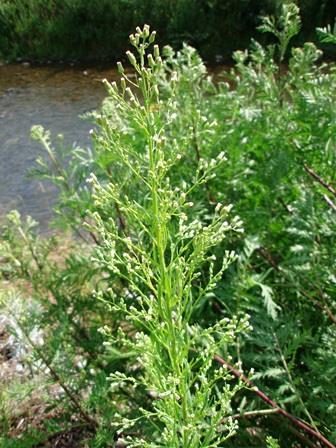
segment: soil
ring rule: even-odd
[[[20,403],[16,403],[11,400],[5,404],[10,416],[10,429],[5,432],[10,439],[17,440],[28,430],[34,428],[42,433],[45,429],[43,422],[50,419],[57,418],[58,420],[62,418],[62,410],[58,409],[48,410],[42,393],[37,391],[28,394],[24,399],[21,398]],[[31,374],[24,360],[18,343],[8,330],[9,319],[5,316],[0,314],[0,394],[14,381],[23,384],[27,381],[32,381]],[[49,436],[47,440],[34,446],[34,448],[88,448],[88,441],[93,435],[86,426],[74,421],[72,428],[66,429]],[[59,386],[55,385],[48,386],[48,396],[56,396],[59,392]],[[1,433],[1,420],[0,422],[0,435]],[[44,381],[40,378],[41,383]]]
[[[85,448],[89,446],[85,441],[91,436],[90,432],[84,427],[73,427],[73,428],[58,433],[50,437],[47,441],[37,445],[33,448]]]

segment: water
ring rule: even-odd
[[[18,209],[22,215],[30,215],[41,223],[42,228],[46,228],[52,217],[52,207],[57,196],[56,188],[45,182],[27,178],[27,174],[35,165],[35,161],[38,156],[44,153],[38,142],[33,141],[30,137],[31,126],[35,124],[41,124],[55,136],[61,132],[64,136],[64,141],[70,152],[74,143],[78,144],[83,147],[90,145],[89,130],[92,126],[90,122],[82,120],[79,116],[86,112],[99,107],[106,93],[101,81],[104,77],[110,80],[117,78],[116,71],[109,69],[98,70],[94,69],[81,70],[73,68],[64,68],[47,67],[33,68],[22,65],[0,66],[0,217],[12,209]]]

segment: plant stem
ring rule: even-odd
[[[333,186],[329,184],[318,175],[318,174],[305,164],[304,163],[304,168],[307,173],[317,182],[321,185],[336,197],[336,190]]]
[[[277,414],[279,414],[285,417],[290,420],[293,424],[310,435],[316,438],[328,448],[336,448],[333,444],[329,441],[320,433],[316,431],[313,427],[294,416],[282,408],[257,387],[253,382],[229,363],[218,355],[215,355],[214,358],[215,361],[224,366],[238,379],[242,381],[265,402],[275,409]]]
[[[92,417],[88,415],[81,405],[78,398],[74,394],[63,381],[57,372],[44,354],[42,350],[33,342],[28,333],[19,321],[15,321],[20,328],[25,337],[31,346],[36,352],[39,356],[42,361],[49,370],[50,373],[54,380],[58,383],[80,414],[86,423],[92,428],[97,428],[98,424]]]

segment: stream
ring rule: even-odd
[[[80,69],[72,67],[31,67],[27,64],[1,65],[0,68],[0,214],[1,218],[12,209],[16,209],[23,215],[30,215],[41,224],[41,229],[46,229],[53,215],[52,208],[57,196],[57,188],[46,182],[42,182],[28,177],[29,171],[36,165],[35,161],[37,157],[43,155],[44,151],[40,144],[30,138],[30,130],[32,125],[39,124],[50,130],[54,138],[61,133],[64,137],[64,142],[71,152],[72,145],[79,145],[83,147],[90,145],[89,131],[93,124],[88,121],[80,118],[81,115],[99,107],[106,93],[101,81],[105,78],[112,80],[118,77],[117,72],[112,69]]]

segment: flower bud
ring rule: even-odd
[[[147,59],[148,57],[148,63],[150,67],[154,67],[155,66],[155,62],[153,58],[152,54],[148,54]]]
[[[155,85],[154,88],[154,92],[157,98],[159,98],[159,90],[157,85]]]
[[[150,36],[149,39],[149,43],[153,43],[155,41],[156,35],[156,31],[153,31]]]
[[[216,207],[215,208],[215,212],[218,213],[222,207],[222,204],[221,203],[217,203]]]
[[[131,87],[126,87],[125,91],[128,95],[130,100],[132,101],[136,100],[135,99],[134,95],[131,89],[129,88]]]
[[[158,45],[154,45],[154,56],[156,59],[160,57],[159,45],[158,47]]]
[[[135,34],[131,34],[129,37],[131,43],[134,47],[136,44],[136,39],[134,35]]]
[[[139,77],[138,79],[138,83],[141,89],[145,87],[145,84],[143,78]]]
[[[119,61],[118,63],[117,61],[117,65],[118,73],[122,75],[124,74],[124,69],[122,63]]]
[[[108,82],[106,82],[105,85],[107,86],[108,90],[111,94],[114,93],[118,93],[118,87],[116,82],[114,81],[110,83]]]
[[[143,34],[145,38],[149,37],[150,32],[150,28],[148,24],[145,24],[143,30]]]
[[[127,51],[126,53],[129,60],[131,64],[131,65],[135,66],[137,63],[136,59],[134,55],[131,51]]]
[[[218,154],[217,159],[220,160],[226,160],[226,159],[224,151],[222,151]]]

